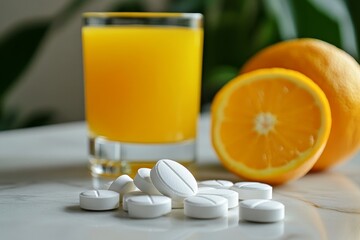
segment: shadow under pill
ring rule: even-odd
[[[130,218],[127,213],[119,213],[121,214],[116,214],[113,216],[120,219],[123,220],[119,222],[122,226],[126,226],[127,229],[132,229],[137,231],[154,232],[165,232],[172,228],[171,222],[170,222],[168,217],[164,216],[157,218],[142,219]]]
[[[72,205],[64,207],[65,212],[72,213],[82,213],[86,212],[93,213],[110,212],[118,211],[116,210],[118,209],[102,210],[89,210],[80,208],[80,206],[78,205]]]
[[[254,239],[274,238],[277,239],[284,235],[284,221],[277,222],[271,223],[260,223],[250,222],[242,220],[240,220],[239,223],[238,228],[240,228],[242,232],[244,237],[250,237]]]
[[[171,217],[173,219],[179,220],[182,221],[188,218],[184,215],[183,211],[184,213],[183,209],[174,209],[169,213],[171,214],[165,215]]]
[[[80,213],[84,211],[85,210],[83,210],[78,206],[80,205],[72,205],[64,207],[65,212],[72,213]]]
[[[120,209],[113,215],[115,218],[126,219],[131,219],[128,214],[128,213],[121,209]]]

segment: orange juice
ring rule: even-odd
[[[86,109],[86,116],[90,135],[94,137],[100,136],[112,141],[131,143],[172,143],[194,139],[196,134],[196,124],[199,111],[203,29],[165,26],[107,26],[103,27],[91,26],[86,26],[82,28],[83,43]]]

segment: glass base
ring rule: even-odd
[[[95,177],[106,177],[113,178],[127,173],[131,177],[135,177],[136,173],[139,168],[152,168],[157,161],[161,159],[171,159],[180,163],[187,167],[191,167],[191,165],[195,160],[195,139],[176,143],[158,144],[138,144],[110,141],[101,137],[96,137],[94,138],[89,138],[89,157],[91,174]]]

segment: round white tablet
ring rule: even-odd
[[[197,195],[197,196],[201,196],[214,195],[220,196],[226,198],[228,201],[228,206],[229,210],[231,208],[237,207],[239,203],[238,197],[238,193],[235,191],[227,189],[211,189],[207,190],[204,190],[200,192],[200,190]]]
[[[143,192],[145,193],[158,195],[161,194],[156,188],[153,184],[151,180],[150,175],[151,169],[147,168],[142,168],[138,169],[137,173],[134,179],[134,182],[135,186]]]
[[[136,190],[136,187],[132,179],[132,178],[127,175],[121,175],[115,180],[113,182],[109,187],[109,190],[113,191],[118,192],[121,196],[120,200],[122,200],[122,195],[128,192],[130,192]]]
[[[270,185],[257,182],[239,182],[234,184],[234,186],[230,188],[230,189],[235,191],[238,192],[239,196],[239,200],[254,199],[271,199],[272,197],[272,188]]]
[[[163,194],[170,197],[176,201],[180,201],[187,197],[193,196],[198,192],[198,188],[196,180],[189,170],[182,165],[174,161],[166,159],[158,161],[152,169],[150,174],[152,182],[157,189]]]
[[[144,193],[140,191],[133,191],[131,192],[125,193],[122,198],[122,207],[124,211],[128,211],[127,203],[127,199],[133,196],[144,195]]]
[[[275,222],[283,220],[285,215],[285,208],[283,204],[279,202],[271,200],[257,199],[248,199],[240,202],[240,217],[244,220],[258,222]]]
[[[101,211],[114,209],[119,207],[119,195],[117,192],[106,190],[91,190],[80,193],[79,197],[80,203],[80,208],[88,210]]]
[[[133,218],[155,218],[167,214],[171,211],[171,198],[161,195],[150,195],[145,193],[142,195],[132,196],[127,199],[127,205],[129,216]]]
[[[198,183],[198,186],[201,187],[210,187],[217,188],[228,189],[233,186],[233,183],[231,181],[223,180],[205,180],[207,181],[202,181]]]
[[[201,196],[195,196],[189,197],[184,200],[184,214],[189,217],[193,218],[206,219],[222,217],[227,215],[228,211],[228,200],[223,197],[213,195]]]

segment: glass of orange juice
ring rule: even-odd
[[[116,176],[122,174],[134,175],[139,167],[152,167],[157,160],[167,158],[175,160],[186,165],[192,163],[195,159],[195,143],[199,110],[203,43],[202,15],[195,13],[114,13],[87,13],[83,14],[84,22],[82,29],[86,116],[89,140],[89,155],[91,171],[94,176]]]

